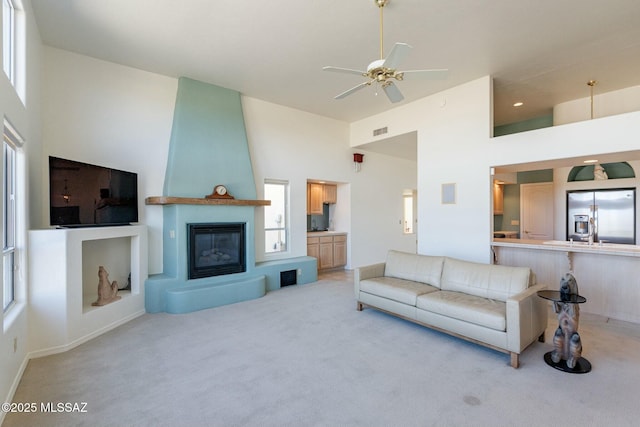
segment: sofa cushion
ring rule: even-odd
[[[427,293],[438,291],[435,287],[422,283],[391,277],[378,277],[376,278],[368,279],[360,282],[360,291],[372,294],[406,304],[415,306],[417,296]]]
[[[525,267],[516,267],[476,263],[449,258],[445,258],[441,283],[441,290],[460,292],[472,295],[502,301],[506,301],[509,297],[527,289],[529,282],[530,269]]]
[[[506,331],[506,303],[459,292],[444,291],[434,292],[435,293],[424,294],[417,297],[417,308],[438,314],[478,325],[500,331]]]
[[[414,254],[390,250],[387,255],[384,275],[388,277],[392,277],[424,283],[440,288],[442,269],[444,257],[440,256],[430,256]]]

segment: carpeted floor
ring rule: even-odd
[[[255,300],[183,315],[146,314],[71,351],[30,361],[13,401],[37,404],[38,412],[25,414],[7,414],[3,426],[429,426],[636,426],[640,417],[638,394],[640,379],[640,326],[582,313],[579,331],[584,344],[583,355],[593,364],[593,372],[581,375],[563,373],[547,366],[542,355],[551,349],[551,338],[557,322],[551,311],[546,343],[535,343],[521,355],[521,366],[518,370],[509,367],[509,356],[372,310],[357,312],[349,273],[322,277],[314,284],[288,287]],[[41,412],[41,403],[57,409],[56,403],[76,403],[87,412]]]

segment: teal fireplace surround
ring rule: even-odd
[[[266,292],[280,289],[280,271],[296,270],[298,285],[317,281],[316,258],[306,256],[255,263],[255,232],[255,210],[261,207],[247,206],[174,204],[157,207],[163,209],[163,273],[150,276],[145,283],[145,308],[147,312],[185,313],[262,297]],[[255,200],[257,195],[245,127],[240,96],[238,92],[183,77],[179,79],[163,192],[163,196],[197,198],[210,194],[216,184],[224,184],[236,199]],[[246,272],[188,280],[187,223],[245,222]]]

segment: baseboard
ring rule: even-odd
[[[12,402],[16,391],[29,361],[32,359],[65,352],[74,348],[92,339],[140,316],[146,313],[143,309],[95,331],[90,334],[81,337],[66,345],[52,347],[45,349],[28,352],[22,362],[12,384],[7,396],[3,402]],[[6,414],[6,412],[0,410],[0,426],[3,422]]]
[[[12,402],[16,391],[21,379],[30,359],[28,353],[23,360],[16,375],[8,393],[8,394],[3,402]],[[0,427],[5,419],[6,412],[0,410]]]
[[[30,359],[42,357],[54,354],[62,353],[70,350],[100,335],[105,333],[142,315],[145,314],[145,310],[143,309],[94,331],[67,344],[51,347],[44,349],[32,351],[27,354],[27,358]]]

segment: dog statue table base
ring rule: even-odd
[[[571,373],[586,373],[591,371],[591,365],[589,361],[582,357],[582,341],[577,331],[579,322],[579,304],[586,302],[586,299],[578,294],[577,283],[573,275],[567,273],[561,280],[560,291],[539,291],[538,296],[553,301],[554,312],[558,314],[558,325],[553,338],[554,350],[545,354],[544,359],[547,364],[559,370]]]

